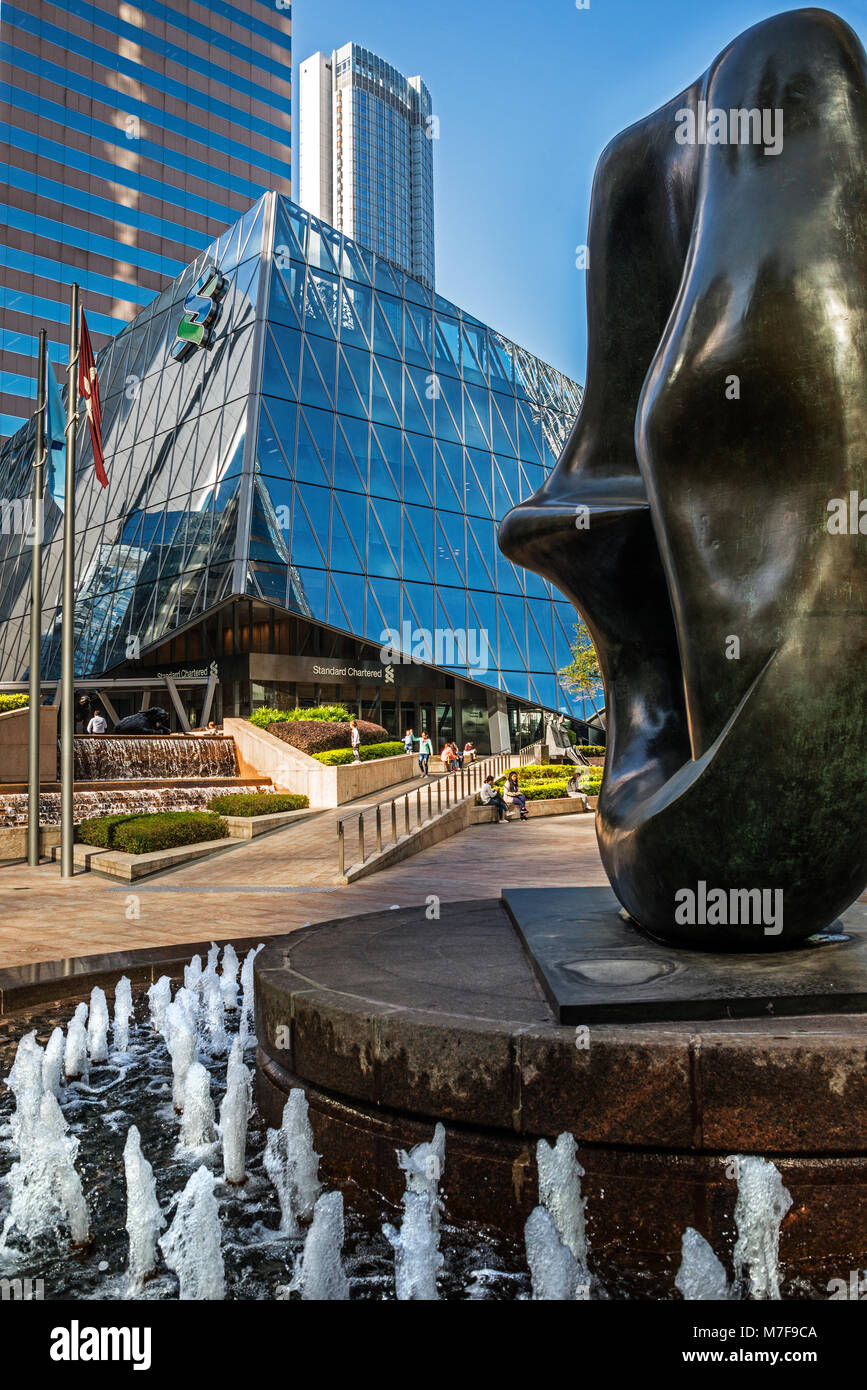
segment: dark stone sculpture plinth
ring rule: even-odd
[[[832,924],[867,884],[867,410],[867,59],[852,29],[826,11],[809,9],[769,18],[735,39],[698,80],[665,106],[613,139],[596,167],[590,218],[587,293],[589,344],[586,390],[581,412],[556,468],[535,495],[505,517],[499,543],[508,558],[552,580],[580,610],[600,656],[608,714],[608,757],[596,820],[602,857],[617,898],[643,928],[686,946],[751,952],[780,950]],[[782,931],[768,934],[763,923],[677,921],[676,895],[701,883],[724,892],[759,889],[782,896]],[[769,114],[760,134],[747,119],[751,111]]]
[[[528,959],[558,1022],[564,1025],[737,1018],[760,1018],[867,1012],[867,904],[856,903],[825,933],[806,939],[798,949],[772,956],[690,951],[651,939],[629,922],[610,888],[503,889],[503,902],[527,951]]]

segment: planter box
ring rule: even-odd
[[[28,743],[29,709],[25,708],[0,713],[0,784],[27,784],[28,774]],[[40,709],[40,781],[45,782],[54,782],[58,774],[57,730],[58,720],[58,706],[44,704]]]
[[[270,778],[276,790],[307,795],[312,808],[335,807],[375,793],[411,779],[418,771],[416,754],[407,754],[337,767],[327,767],[309,755],[243,719],[226,718],[223,731],[234,739],[241,776]]]

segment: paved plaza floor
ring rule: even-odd
[[[0,865],[0,968],[37,961],[189,941],[287,933],[308,923],[391,907],[421,904],[434,893],[444,901],[497,896],[503,886],[604,885],[607,881],[598,855],[593,816],[589,814],[474,826],[398,864],[351,885],[337,885],[337,820],[375,802],[363,802],[322,812],[308,820],[250,841],[231,842],[214,856],[156,875],[137,885],[122,885],[93,873],[77,872],[73,879],[62,880],[56,863],[31,868],[19,862]]]

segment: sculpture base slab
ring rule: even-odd
[[[773,953],[712,953],[675,947],[653,940],[627,919],[614,893],[606,887],[554,887],[547,889],[504,889],[501,897],[557,1021],[562,1025],[679,1020],[700,1020],[867,1012],[867,903],[854,903],[830,929],[797,948]]]

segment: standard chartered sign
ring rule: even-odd
[[[177,329],[177,336],[171,355],[176,360],[183,360],[195,350],[210,347],[224,294],[228,283],[226,278],[214,263],[209,262],[205,267],[196,284],[184,301],[183,315]]]

